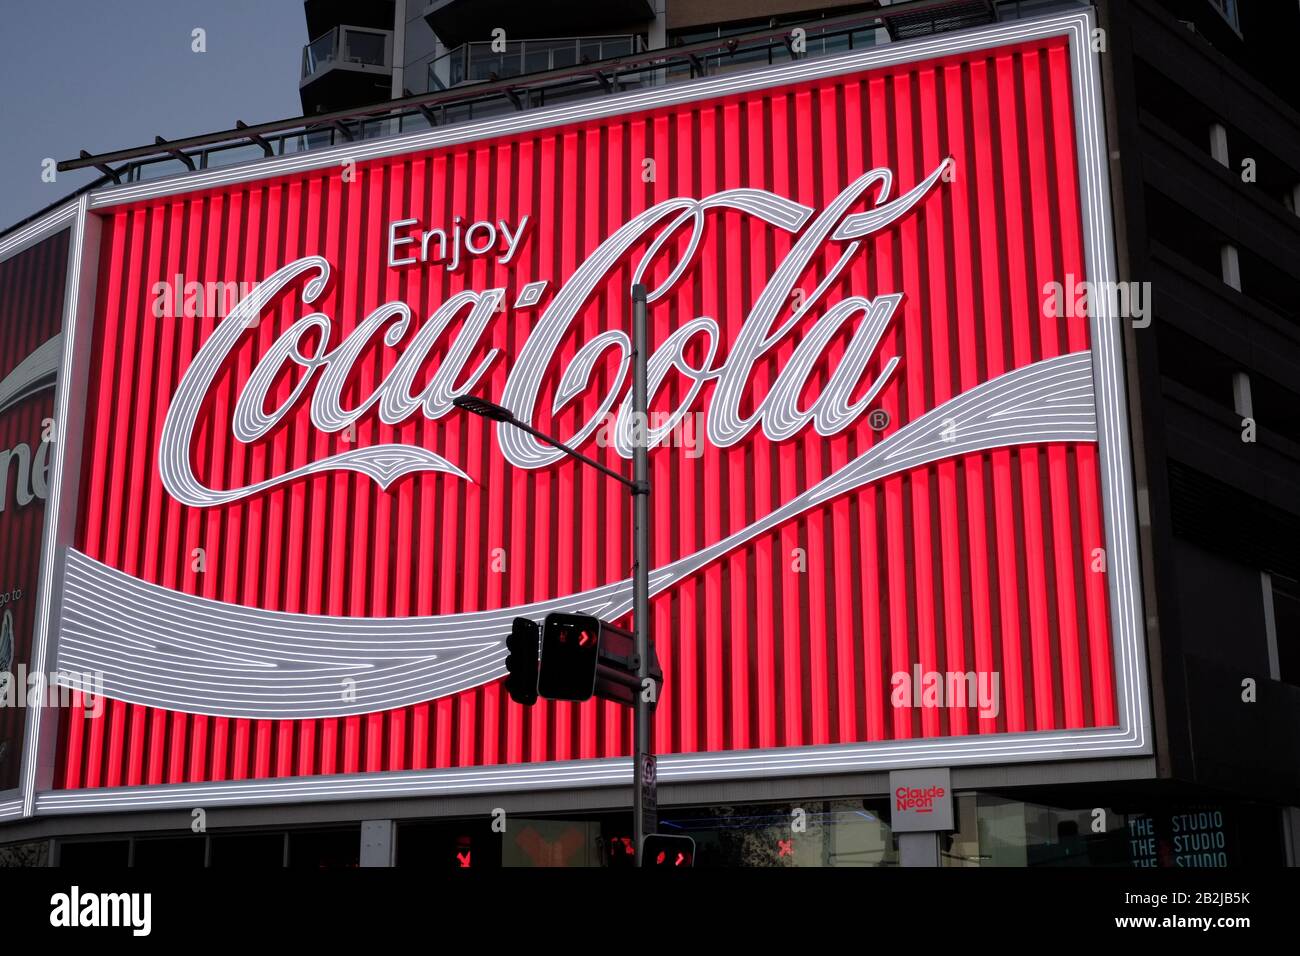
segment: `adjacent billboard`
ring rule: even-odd
[[[46,693],[48,683],[39,675],[29,674],[33,635],[38,613],[38,576],[50,475],[50,455],[54,438],[54,386],[60,358],[60,339],[69,245],[69,230],[65,227],[16,233],[0,244],[0,792],[17,790],[20,780],[28,695]]]
[[[1118,332],[1105,295],[1077,308],[1080,283],[1107,287],[1111,257],[1099,91],[1085,12],[666,87],[94,194],[97,272],[81,440],[65,464],[79,479],[76,523],[62,528],[50,650],[62,673],[95,675],[109,701],[102,714],[62,713],[49,811],[91,807],[86,789],[226,784],[229,800],[625,782],[630,718],[610,703],[513,705],[499,687],[511,618],[568,609],[616,619],[630,610],[630,518],[624,489],[519,432],[454,409],[456,395],[482,394],[616,469],[629,467],[629,286],[650,288],[654,637],[667,682],[654,721],[664,780],[1148,753]]]

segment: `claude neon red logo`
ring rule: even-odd
[[[934,800],[944,798],[946,794],[945,788],[936,785],[928,788],[918,788],[900,787],[895,790],[896,810],[900,811],[909,810],[920,813],[931,813],[934,809]]]

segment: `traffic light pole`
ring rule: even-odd
[[[649,427],[648,404],[647,296],[644,284],[636,284],[632,286],[633,416],[635,431],[633,438],[634,567],[633,580],[633,627],[638,680],[641,685],[634,697],[634,750],[633,754],[634,788],[633,819],[636,866],[641,867],[645,836],[657,829],[656,809],[647,807],[646,757],[651,754],[651,710],[645,694],[646,681],[650,673],[649,646],[649,534],[649,504],[650,492],[648,462]]]
[[[649,608],[650,525],[649,506],[650,490],[648,460],[649,450],[647,311],[647,295],[645,287],[639,283],[632,286],[633,436],[633,481],[564,443],[519,420],[509,409],[479,397],[464,395],[453,398],[453,405],[467,412],[519,428],[621,483],[631,491],[633,503],[634,568],[633,575],[633,637],[637,686],[633,689],[634,729],[633,769],[634,793],[633,817],[636,864],[641,867],[645,838],[657,829],[657,790],[655,781],[647,779],[647,762],[654,760],[651,743],[652,707],[645,690],[653,685],[657,669],[651,667]]]

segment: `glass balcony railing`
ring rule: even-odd
[[[489,41],[466,43],[433,60],[428,67],[429,92],[448,89],[464,83],[473,83],[543,72],[638,52],[643,48],[640,37],[633,35],[522,40],[499,44]]]
[[[190,162],[203,169],[246,163],[262,157],[298,153],[473,121],[525,109],[540,108],[640,86],[677,83],[799,59],[830,55],[894,41],[890,26],[910,28],[910,20],[885,8],[863,14],[862,23],[850,20],[830,26],[805,20],[806,50],[795,55],[784,34],[718,35],[713,46],[711,31],[677,36],[694,54],[679,52],[676,42],[651,51],[633,35],[515,41],[494,52],[490,41],[464,44],[438,58],[429,70],[429,97],[419,104],[378,104],[326,120],[307,116],[277,125],[279,129],[243,135],[185,151]],[[343,26],[316,39],[303,50],[303,79],[346,62],[392,69],[392,38],[386,31]],[[116,181],[132,182],[182,173],[189,167],[172,155],[164,153],[122,164],[113,174]],[[1022,19],[1071,0],[995,0],[1000,19]],[[606,65],[603,84],[581,74],[555,78],[546,73],[601,60],[649,52],[631,62]],[[509,90],[475,88],[475,83],[493,79],[526,75]],[[951,21],[937,19],[932,29],[944,33]]]
[[[391,32],[346,26],[338,26],[313,41],[303,48],[301,78],[305,79],[338,64],[348,64],[391,69]]]

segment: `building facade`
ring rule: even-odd
[[[1248,11],[1231,2],[802,4],[640,2],[566,5],[569,23],[518,3],[308,4],[302,122],[104,166],[113,179],[0,238],[6,353],[0,413],[20,412],[7,460],[25,533],[8,558],[11,665],[49,684],[8,712],[0,842],[9,861],[151,865],[629,865],[629,716],[610,702],[513,704],[499,686],[509,619],[571,609],[618,619],[629,610],[627,510],[618,490],[516,433],[461,415],[450,399],[480,393],[619,468],[625,467],[626,286],[651,288],[654,443],[653,631],[666,682],[655,712],[661,830],[695,837],[698,865],[899,865],[900,770],[945,771],[954,819],[934,844],[943,865],[1275,866],[1294,861],[1300,773],[1298,441],[1290,387],[1297,343],[1300,117],[1284,53],[1300,11]]]

